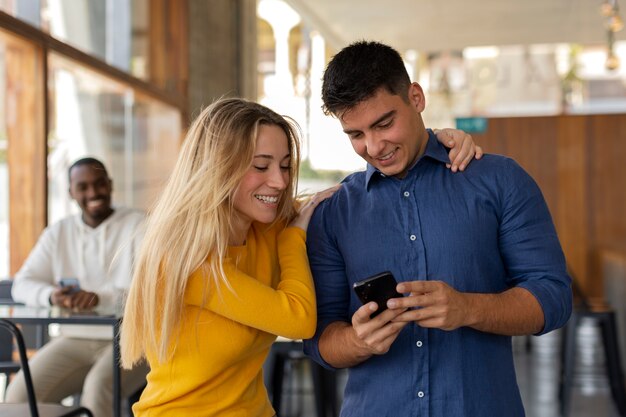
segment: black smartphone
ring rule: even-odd
[[[378,309],[370,315],[370,318],[375,317],[387,308],[387,301],[391,298],[398,298],[404,296],[396,291],[397,282],[391,272],[385,271],[353,284],[353,288],[361,302],[364,304],[373,301],[377,303]]]
[[[77,278],[63,278],[59,281],[60,287],[65,288],[70,287],[71,289],[69,293],[70,294],[76,293],[76,292],[80,291],[80,286],[79,282]]]

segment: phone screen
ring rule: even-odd
[[[75,293],[79,291],[80,291],[80,286],[79,282],[77,278],[62,278],[59,282],[60,286],[64,288],[68,287],[72,287],[72,289],[69,293]]]
[[[404,296],[396,291],[397,282],[391,272],[385,271],[361,281],[354,283],[353,288],[359,298],[363,304],[373,301],[377,303],[378,309],[370,315],[370,318],[375,317],[383,311],[387,309],[387,301],[391,298],[398,298]]]

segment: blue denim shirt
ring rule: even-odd
[[[430,131],[430,137],[425,152],[404,178],[386,177],[371,166],[365,171],[348,176],[340,190],[317,209],[309,225],[307,243],[310,263],[315,281],[318,307],[318,325],[316,335],[304,343],[304,351],[322,365],[332,369],[319,355],[318,338],[328,324],[337,321],[349,322],[361,304],[352,289],[353,283],[385,270],[391,271],[398,281],[442,280],[461,292],[498,293],[517,286],[525,288],[537,298],[545,315],[543,334],[564,325],[571,314],[572,295],[564,258],[548,209],[537,185],[523,169],[509,158],[492,155],[473,161],[463,173],[452,173],[446,168],[447,152]],[[518,417],[524,414],[515,374],[510,337],[486,333],[465,327],[452,331],[422,328],[414,323],[405,327],[386,354],[373,357],[350,369],[341,413],[342,417],[422,416],[427,417]]]

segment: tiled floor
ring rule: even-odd
[[[525,347],[526,340],[521,338],[515,340],[514,347],[516,368],[520,390],[522,395],[527,417],[559,417],[558,389],[560,366],[560,335],[558,331],[544,336],[530,338],[530,352]],[[579,352],[573,385],[570,417],[619,417],[611,397],[607,379],[604,372],[604,357],[596,329],[591,327],[583,328],[578,338]]]

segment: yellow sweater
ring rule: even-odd
[[[147,354],[151,369],[147,377],[148,384],[139,401],[133,407],[134,416],[221,416],[262,417],[275,415],[263,383],[262,366],[276,335],[294,339],[309,338],[314,334],[316,323],[316,309],[314,289],[305,248],[305,231],[294,227],[284,229],[282,225],[269,226],[255,223],[251,227],[244,246],[231,247],[223,268],[235,293],[222,284],[219,293],[211,290],[203,304],[207,277],[200,269],[191,275],[186,287],[184,312],[176,350],[170,362],[158,364],[153,354]]]

